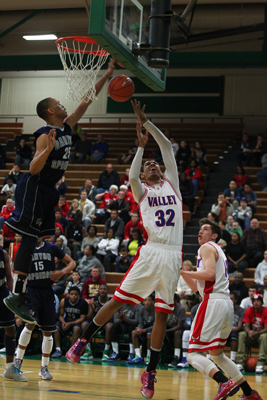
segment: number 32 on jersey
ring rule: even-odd
[[[168,209],[164,212],[165,211],[161,210],[156,211],[155,215],[156,219],[155,223],[157,227],[170,226],[175,226],[175,224],[173,221],[173,220],[175,216],[175,211],[172,209]]]

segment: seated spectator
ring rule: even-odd
[[[8,183],[7,182],[7,178],[10,176],[12,176],[14,180],[14,181],[17,185],[18,180],[20,179],[23,174],[20,170],[20,165],[16,164],[13,164],[13,166],[11,170],[9,171],[8,175],[5,176],[4,184]]]
[[[68,189],[68,187],[65,182],[65,178],[64,176],[56,183],[55,187],[58,191],[60,197],[61,195],[65,196],[65,194]]]
[[[176,158],[177,153],[179,149],[179,147],[178,143],[176,143],[175,139],[172,137],[170,137],[171,146],[173,151],[174,157]]]
[[[62,216],[66,218],[68,214],[68,212],[70,208],[70,207],[67,201],[66,202],[66,197],[62,195],[60,195],[58,203],[55,207],[55,209],[60,208],[62,212]]]
[[[76,270],[80,273],[81,279],[82,283],[83,282],[89,278],[91,274],[92,269],[96,267],[99,269],[101,277],[104,279],[105,277],[105,271],[104,267],[100,261],[95,255],[96,251],[95,247],[91,245],[87,245],[84,250],[84,255],[79,261],[77,265]]]
[[[107,235],[108,230],[112,229],[114,233],[114,237],[120,241],[120,243],[123,239],[124,230],[124,226],[125,226],[123,221],[118,215],[118,214],[117,210],[113,210],[112,209],[110,218],[106,221],[104,229],[104,236],[108,236]]]
[[[16,187],[16,185],[13,177],[11,175],[7,178],[7,182],[3,187],[1,191],[1,193],[2,193],[8,197],[6,198],[10,198],[14,199],[14,195]]]
[[[81,325],[83,321],[85,321],[88,311],[88,306],[86,302],[80,296],[80,290],[78,287],[72,286],[69,291],[69,296],[64,298],[60,301],[59,318],[56,327],[56,332],[54,332],[54,336],[56,351],[52,354],[51,358],[59,358],[62,356],[61,345],[61,337],[66,335],[72,332],[71,341],[71,347],[80,336],[81,334]]]
[[[256,211],[257,207],[257,197],[256,193],[252,190],[251,186],[247,183],[244,186],[243,191],[242,189],[241,194],[242,198],[246,198],[248,206],[252,209],[252,210],[253,215]]]
[[[261,165],[261,159],[262,157],[266,152],[267,151],[266,144],[267,143],[263,142],[263,137],[260,133],[258,136],[257,134],[257,141],[255,145],[252,150],[252,160],[253,164],[257,167],[260,167]]]
[[[143,235],[143,229],[144,231],[143,225],[139,218],[139,216],[137,212],[133,212],[131,216],[131,220],[125,225],[123,236],[124,235],[123,245],[126,247],[130,239],[130,236],[132,229],[137,228]]]
[[[125,225],[129,220],[130,219],[129,212],[129,203],[125,198],[125,191],[121,190],[118,193],[118,199],[114,200],[105,207],[105,213],[106,211],[105,217],[106,221],[109,217],[110,219],[111,211],[113,210],[117,210],[119,217],[123,220]]]
[[[242,137],[242,140],[240,144],[239,143],[238,156],[238,165],[241,166],[243,161],[246,162],[246,166],[250,166],[250,165],[252,158],[252,145],[250,140],[248,134],[244,133]]]
[[[245,314],[243,320],[244,325],[245,323],[244,331],[239,332],[238,341],[238,349],[236,361],[237,366],[241,371],[244,370],[244,366],[246,357],[246,350],[247,346],[254,347],[259,345],[259,357],[257,361],[255,372],[263,374],[266,359],[267,337],[267,308],[263,306],[263,297],[261,293],[256,293],[253,297],[252,302],[253,306],[246,309]]]
[[[119,189],[125,192],[125,200],[129,202],[129,212],[131,216],[132,214],[132,213],[137,211],[138,207],[138,203],[135,200],[132,193],[129,188],[125,185],[121,185]]]
[[[131,192],[131,188],[129,180],[129,173],[130,169],[128,168],[126,168],[125,173],[125,175],[121,178],[120,183],[120,188],[121,190],[121,186],[126,186],[126,190],[128,191],[129,189]]]
[[[143,302],[144,306],[139,309],[139,317],[138,324],[132,332],[132,342],[134,349],[134,358],[131,359],[126,363],[132,365],[141,364],[145,363],[147,365],[149,361],[150,355],[151,349],[150,351],[151,334],[153,327],[155,319],[155,309],[154,305],[155,301],[155,296],[152,294],[146,298],[145,298]],[[147,351],[145,361],[143,358],[143,350],[145,346],[142,346],[142,357],[141,354],[140,343],[146,344]],[[130,349],[131,356],[132,354]]]
[[[99,134],[97,137],[97,142],[95,142],[92,148],[91,153],[91,157],[93,162],[96,163],[106,156],[109,147],[108,145],[104,140],[103,135]]]
[[[82,327],[82,332],[85,332],[90,323],[94,318],[103,305],[107,303],[111,299],[108,295],[108,286],[105,284],[101,284],[99,287],[99,291],[97,295],[93,298],[91,300],[88,305],[89,307],[87,318],[87,320],[83,322]],[[100,334],[105,336],[105,346],[102,357],[102,361],[104,362],[108,360],[110,351],[111,343],[110,332],[113,325],[113,317],[105,323],[105,324],[101,326],[100,330],[98,331]],[[89,360],[93,359],[93,354],[91,348],[91,343],[89,342],[86,347],[85,351],[80,360]]]
[[[244,168],[241,166],[237,166],[236,171],[236,173],[233,177],[236,183],[236,186],[240,189],[246,184],[247,180],[247,176],[245,174]]]
[[[225,228],[227,231],[231,233],[231,232],[233,229],[233,225],[234,219],[232,215],[229,215],[227,218],[227,222]]]
[[[134,356],[134,347],[132,341],[132,331],[137,327],[139,320],[139,311],[141,306],[139,305],[124,304],[114,313],[113,320],[114,324],[113,324],[110,335],[111,335],[111,339],[112,353],[107,362],[114,362],[120,360],[119,349],[119,335],[129,333],[129,345],[130,349],[129,354],[127,361],[133,360]]]
[[[94,248],[98,249],[97,248],[99,241],[100,243],[101,237],[97,237],[97,227],[93,225],[90,225],[87,229],[87,236],[83,239],[81,247],[81,251],[78,251],[76,255],[78,261],[83,255],[84,250],[87,245],[91,245],[95,247]]]
[[[187,169],[189,163],[190,157],[191,154],[190,149],[186,140],[181,140],[177,154],[178,155],[176,157],[178,169],[180,166],[180,168],[182,172],[186,170],[184,169]]]
[[[244,273],[245,270],[248,266],[247,256],[246,249],[243,243],[240,242],[240,237],[238,233],[236,232],[232,232],[231,240],[232,241],[226,245],[225,252],[227,257],[229,274],[237,273],[236,272],[236,271]]]
[[[120,185],[120,179],[119,175],[117,171],[113,170],[113,165],[111,164],[107,164],[106,168],[99,176],[97,187],[97,194],[105,192],[109,190],[111,185],[115,185],[117,188],[117,192]]]
[[[2,207],[0,215],[0,229],[2,229],[5,221],[9,218],[12,213],[12,212],[15,208],[15,206],[12,199],[10,198],[9,197],[6,201],[6,204]]]
[[[72,273],[70,277],[67,279],[67,283],[66,288],[64,293],[65,297],[67,297],[69,296],[69,292],[70,288],[74,286],[79,288],[80,292],[81,292],[83,287],[83,283],[81,280],[80,272],[75,269]]]
[[[26,140],[22,138],[19,143],[19,144],[16,149],[16,154],[14,162],[16,164],[24,164],[26,169],[29,170],[29,166],[30,166],[32,150],[31,147],[26,144]]]
[[[242,198],[240,201],[240,205],[235,211],[233,214],[234,220],[238,222],[243,230],[248,229],[250,226],[250,224],[252,216],[252,210],[247,204],[247,200],[246,198]]]
[[[87,198],[87,194],[86,190],[85,190],[81,192],[81,197],[78,204],[79,204],[79,209],[81,210],[82,214],[82,221],[83,225],[87,232],[87,230],[93,219],[95,215],[95,205],[92,201]]]
[[[15,241],[15,231],[11,230],[5,223],[2,230],[3,242],[3,248],[7,250],[8,251],[10,243]]]
[[[264,252],[267,248],[267,234],[264,230],[259,227],[259,221],[255,218],[251,220],[250,227],[243,232],[242,241],[247,249],[248,259],[250,260],[254,260],[255,267],[261,262],[263,258]]]
[[[134,144],[128,151],[128,152],[121,157],[118,157],[118,160],[119,164],[124,164],[131,163],[137,151],[139,144],[139,143],[138,139],[135,139],[135,143]]]
[[[233,282],[233,283],[229,285],[229,288],[230,292],[237,291],[238,295],[238,300],[237,304],[239,305],[243,299],[247,297],[248,295],[248,289],[246,286],[244,281],[244,277],[243,273],[239,272],[238,271],[235,275]]]
[[[57,296],[61,296],[64,293],[66,285],[67,278],[67,274],[66,273],[64,274],[52,284],[52,288],[54,292]],[[55,263],[55,269],[56,271],[60,271],[64,269],[65,268],[65,264],[57,257],[54,257]]]
[[[79,199],[80,201],[80,196],[82,191],[86,190],[87,194],[87,198],[95,204],[96,204],[96,200],[95,197],[97,193],[97,189],[93,184],[91,179],[86,179],[85,184],[85,185],[80,188],[79,191]]]
[[[67,243],[67,240],[64,235],[60,235],[60,237],[59,237],[55,240],[55,244],[61,248],[67,255],[71,256],[71,250],[69,248],[64,242],[63,238],[65,238],[65,242]]]
[[[202,174],[201,170],[197,167],[197,164],[195,160],[192,160],[190,163],[190,167],[183,172],[186,174],[188,180],[191,180],[194,186],[194,196],[196,196],[199,189],[203,188]]]
[[[229,188],[225,189],[224,192],[225,197],[226,201],[227,201],[233,205],[234,209],[235,211],[239,205],[240,199],[241,199],[241,195],[239,189],[236,185],[236,182],[233,180],[231,180],[229,184]]]
[[[195,198],[194,191],[195,191],[193,183],[191,180],[189,180],[184,172],[182,172],[179,177],[179,186],[182,197],[182,200],[184,205],[188,205],[190,213],[191,212],[192,214],[194,212]]]
[[[240,306],[244,309],[246,310],[247,308],[252,307],[252,299],[253,297],[256,293],[257,289],[257,285],[251,285],[248,289],[248,297],[246,297],[241,301]]]
[[[84,282],[82,292],[82,297],[89,305],[91,299],[98,295],[99,288],[101,284],[106,284],[106,281],[101,277],[99,268],[94,266],[91,270],[91,274],[89,278]]]
[[[67,219],[73,218],[75,215],[75,218],[78,224],[81,224],[82,222],[83,214],[80,208],[79,207],[79,200],[77,199],[73,199],[71,203],[71,205],[67,215]]]
[[[219,221],[219,225],[221,229],[221,238],[225,243],[225,245],[220,246],[224,249],[225,248],[227,244],[231,242],[231,235],[226,229],[226,222],[224,221]]]
[[[10,262],[11,270],[14,265],[14,261],[17,251],[20,246],[22,238],[22,236],[16,233],[14,237],[14,239],[15,241],[10,243],[9,248],[9,253],[8,251],[10,258]]]
[[[195,294],[190,288],[187,284],[182,276],[180,276],[177,287],[176,294],[178,294],[180,299],[180,304],[184,306],[186,311],[190,311],[195,301]],[[182,269],[186,271],[191,271],[193,270],[192,263],[190,260],[184,260],[182,265]]]
[[[211,208],[211,212],[216,214],[220,220],[226,221],[228,216],[233,214],[234,212],[234,208],[232,204],[228,201],[226,199],[224,193],[219,193],[218,195],[217,202],[213,204]]]
[[[0,146],[0,169],[5,169],[5,163],[6,157],[5,148],[1,143]]]
[[[63,217],[61,208],[56,208],[55,211],[55,222],[57,225],[55,226],[58,226],[59,223],[63,230],[64,233],[65,231],[65,230],[69,224],[66,218],[64,217]]]
[[[83,161],[86,159],[87,155],[90,156],[91,150],[91,142],[88,138],[86,132],[82,132],[81,137],[75,144],[75,148],[74,153],[70,153],[70,159],[72,163],[77,164],[83,164]]]
[[[132,262],[137,252],[138,248],[144,244],[145,242],[141,233],[139,229],[137,228],[133,228],[130,235],[130,239],[128,243],[127,248],[128,252],[132,259]]]
[[[233,224],[233,229],[231,231],[231,235],[233,232],[237,232],[240,236],[240,238],[242,238],[243,232],[241,227],[240,226],[238,221],[234,221]]]
[[[261,159],[262,169],[261,171],[257,172],[257,178],[259,183],[261,187],[263,192],[267,192],[267,182],[266,184],[267,176],[267,153],[265,153],[262,157]]]
[[[67,244],[70,249],[72,252],[72,258],[76,260],[76,252],[80,250],[82,241],[83,239],[86,235],[86,231],[82,224],[77,222],[76,216],[77,215],[73,214],[68,218],[69,223],[70,221],[70,226],[67,227],[65,231],[65,235],[67,239]]]
[[[192,147],[191,148],[191,159],[194,159],[197,163],[199,165],[207,166],[207,161],[206,150],[203,146],[202,142],[200,141],[196,141],[194,146]]]
[[[129,268],[131,264],[132,257],[128,254],[128,252],[127,248],[123,247],[122,246],[120,253],[120,255],[116,258],[115,262],[116,262],[115,272],[121,273],[125,273]]]
[[[217,224],[219,223],[219,219],[218,214],[217,216],[214,212],[210,212],[209,214],[208,212],[207,218],[211,221],[216,223]]]
[[[104,265],[105,271],[110,272],[111,272],[111,267],[112,263],[114,263],[118,254],[119,246],[120,242],[118,238],[115,237],[114,230],[111,228],[107,230],[107,237],[102,239],[98,244],[98,249],[96,254],[97,256]]]
[[[102,200],[102,202],[99,207],[100,208],[96,209],[96,218],[95,223],[97,224],[101,224],[105,214],[105,207],[111,203],[113,201],[118,199],[117,193],[118,191],[118,187],[115,185],[111,185],[109,189],[111,191],[109,192],[107,191],[97,194],[95,198],[98,202],[98,200]]]
[[[264,286],[264,278],[267,274],[267,250],[265,250],[264,254],[264,258],[261,263],[258,264],[255,271],[254,277],[254,281],[256,282],[258,289],[262,290]]]
[[[245,311],[242,307],[237,304],[238,300],[238,293],[234,291],[230,293],[230,299],[232,300],[234,308],[234,313],[233,317],[232,328],[228,341],[230,341],[231,350],[230,355],[230,359],[234,362],[235,362],[237,354],[238,342],[238,335],[241,330],[242,330],[243,326],[243,319]]]

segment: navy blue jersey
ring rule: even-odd
[[[0,248],[0,287],[4,285],[5,283],[5,279],[6,275],[5,271],[5,267],[4,252],[2,248]]]
[[[35,248],[32,258],[31,269],[28,278],[27,284],[29,287],[46,288],[52,286],[53,282],[50,278],[51,274],[55,269],[55,263],[54,258],[56,257],[62,260],[65,256],[65,254],[59,246],[55,245],[46,242],[38,248]]]
[[[83,299],[81,298],[73,305],[70,301],[69,297],[64,298],[64,306],[65,314],[64,318],[66,322],[74,321],[79,319],[82,315],[87,315],[88,311],[88,306],[87,302]]]
[[[46,186],[54,187],[57,182],[61,179],[64,173],[67,168],[69,162],[72,140],[72,129],[68,124],[64,123],[62,128],[47,125],[37,130],[34,134],[36,140],[42,134],[48,134],[52,128],[56,128],[56,141],[54,149],[50,153],[42,170],[35,176],[38,182]]]

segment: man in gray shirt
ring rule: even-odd
[[[104,267],[97,257],[95,257],[95,254],[96,250],[94,246],[90,245],[89,245],[85,247],[84,251],[84,255],[79,261],[78,265],[75,269],[80,272],[81,277],[81,281],[83,282],[90,277],[91,272],[92,268],[96,267],[99,269],[101,277],[104,279],[105,277],[105,271]]]

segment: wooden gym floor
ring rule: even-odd
[[[50,361],[49,369],[54,381],[43,381],[38,375],[40,364],[40,356],[24,358],[23,367],[24,375],[28,377],[28,382],[16,382],[4,379],[2,375],[4,371],[5,358],[0,359],[0,400],[74,400],[78,399],[99,400],[137,400],[143,398],[140,393],[140,375],[144,368],[140,366],[127,367],[125,361],[119,362],[114,365],[102,364],[100,360],[79,363],[75,365],[66,362],[64,358],[60,361]],[[212,400],[217,392],[217,384],[212,380],[203,376],[191,368],[184,371],[168,369],[164,366],[158,370],[157,382],[155,386],[156,391],[153,399],[158,400]],[[263,399],[267,399],[267,378],[265,369],[264,375],[247,374],[246,378],[251,386],[257,389]],[[241,389],[232,399],[237,400],[242,393]]]

